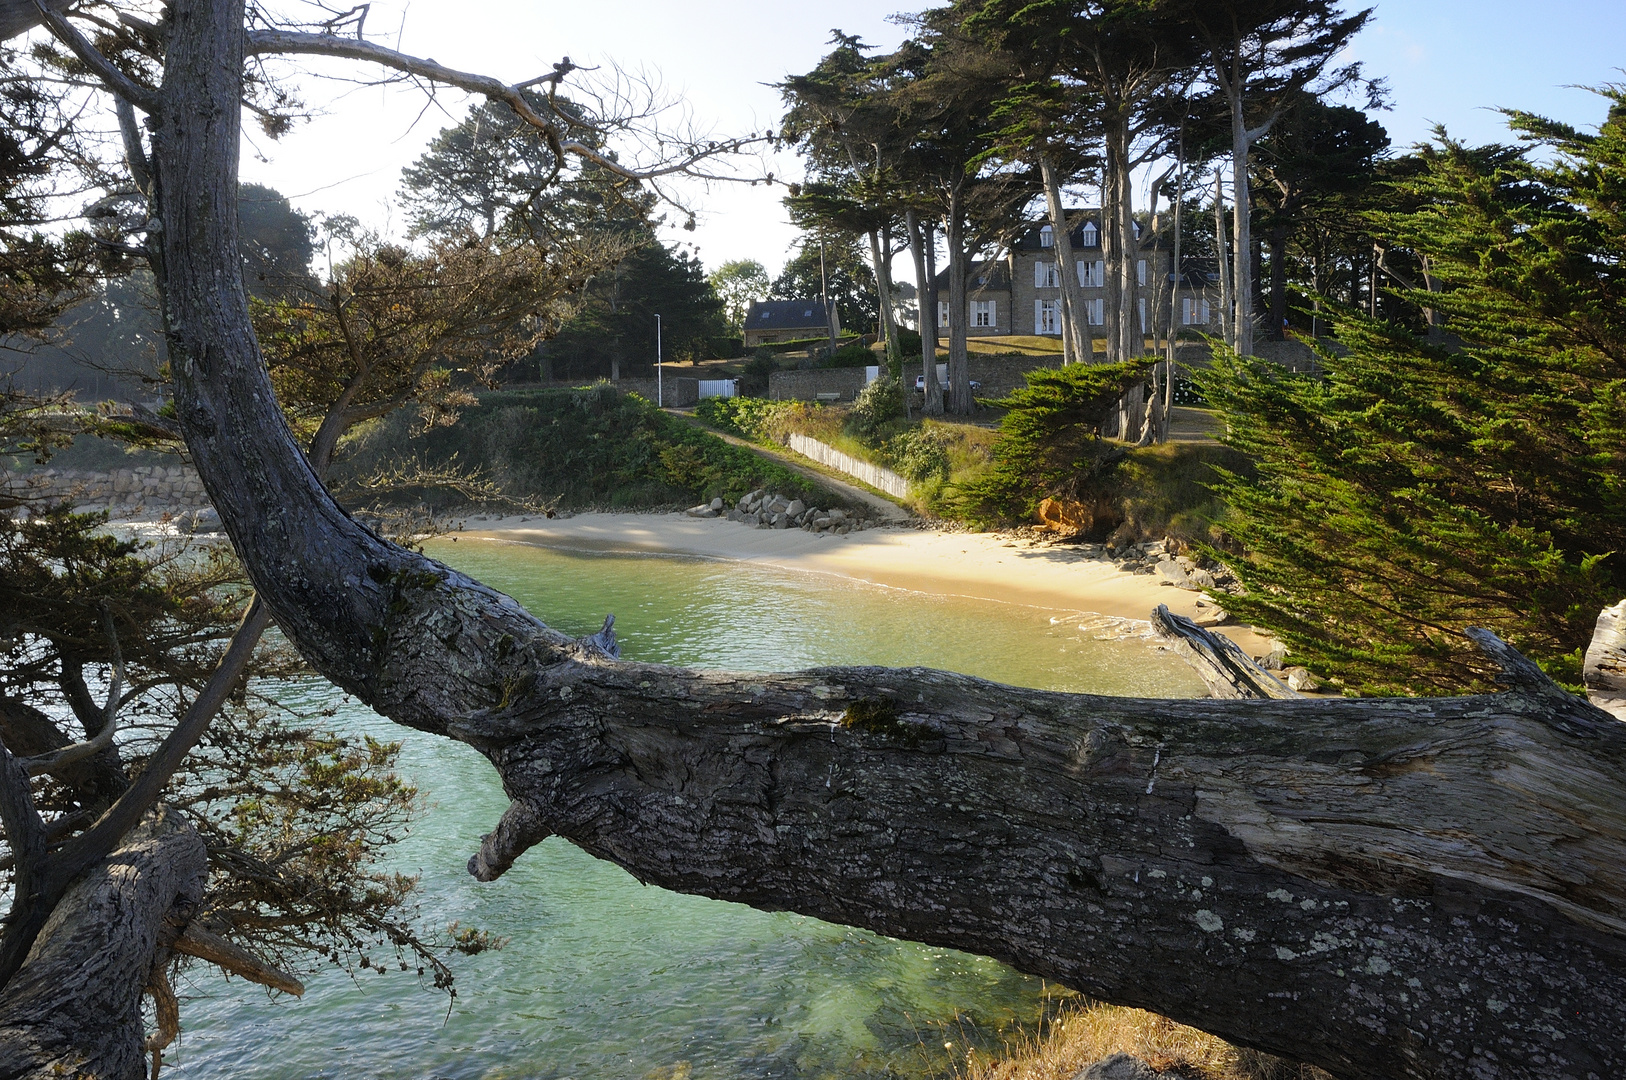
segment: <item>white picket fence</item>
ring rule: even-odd
[[[793,433],[789,439],[789,447],[796,452],[864,482],[872,487],[898,498],[906,498],[909,494],[909,483],[901,476],[885,468],[853,457],[821,442],[801,434]]]

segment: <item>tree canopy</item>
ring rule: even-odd
[[[1259,461],[1256,480],[1230,479],[1224,491],[1237,512],[1228,529],[1249,558],[1234,561],[1249,593],[1226,604],[1240,616],[1273,629],[1311,668],[1361,690],[1459,692],[1483,685],[1489,673],[1464,634],[1466,626],[1491,626],[1565,682],[1575,686],[1597,611],[1626,593],[1626,504],[1620,479],[1626,459],[1626,277],[1626,233],[1619,194],[1626,188],[1626,96],[1608,89],[1609,117],[1594,135],[1519,112],[1509,117],[1524,146],[1468,147],[1443,136],[1419,152],[1416,174],[1396,185],[1408,208],[1381,216],[1375,226],[1389,242],[1425,260],[1438,289],[1402,292],[1408,302],[1441,310],[1456,341],[1433,344],[1403,326],[1341,312],[1337,328],[1344,350],[1322,356],[1325,377],[1291,376],[1262,363],[1224,357],[1204,386],[1227,420],[1230,442]]]

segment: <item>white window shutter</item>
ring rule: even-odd
[[[1138,299],[1138,310],[1140,333],[1145,334],[1147,327],[1147,303],[1146,298],[1142,297]]]
[[[1044,287],[1045,281],[1045,263],[1037,260],[1034,264],[1035,277],[1034,281],[1035,287]]]
[[[1144,258],[1137,261],[1137,284],[1141,286],[1146,286],[1147,266],[1147,262]]]
[[[1040,334],[1044,333],[1043,320],[1043,301],[1034,300],[1034,334]]]
[[[990,327],[997,327],[998,323],[997,318],[997,302],[992,299],[987,302],[987,309]]]

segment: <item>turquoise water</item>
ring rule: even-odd
[[[455,957],[458,999],[422,989],[408,973],[318,972],[303,999],[270,999],[259,989],[198,966],[183,986],[182,1037],[167,1055],[167,1076],[268,1078],[341,1077],[554,1078],[917,1076],[943,1071],[971,1040],[997,1043],[1000,1031],[1039,1015],[1042,984],[990,960],[892,940],[786,913],[770,913],[642,886],[619,868],[592,859],[555,837],[529,853],[497,883],[476,883],[463,865],[507,803],[487,762],[465,746],[391,726],[355,703],[339,703],[335,725],[403,741],[402,772],[425,791],[431,807],[390,857],[394,867],[422,875],[421,916],[426,926],[472,925],[510,939],[501,951]],[[1120,621],[879,588],[835,578],[668,557],[574,553],[466,538],[434,544],[432,554],[509,593],[553,625],[574,635],[593,631],[614,611],[626,658],[717,668],[779,670],[834,663],[925,664],[1028,686],[1142,696],[1185,697],[1203,693],[1193,674]],[[340,702],[332,688],[311,684],[307,704]]]

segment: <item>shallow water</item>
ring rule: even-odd
[[[462,745],[394,727],[354,703],[345,703],[333,723],[403,741],[402,772],[426,792],[432,807],[390,857],[393,867],[422,874],[421,913],[428,927],[459,921],[510,939],[503,950],[454,959],[459,996],[453,1005],[406,974],[319,972],[302,1000],[269,1000],[262,991],[200,967],[191,974],[181,1040],[167,1055],[175,1077],[271,1078],[364,1076],[478,1078],[917,1076],[941,1070],[977,1039],[996,1043],[1001,1029],[1038,1016],[1042,984],[990,960],[893,940],[795,915],[763,912],[650,887],[554,838],[530,852],[499,882],[480,885],[465,874],[464,863],[507,804],[487,762]],[[626,658],[712,668],[779,670],[838,663],[933,666],[1026,686],[1138,696],[1189,697],[1204,692],[1186,666],[1144,638],[1145,624],[880,588],[831,577],[664,556],[581,554],[465,537],[433,544],[432,554],[509,593],[563,632],[589,634],[613,611]],[[312,683],[302,690],[312,704],[339,700],[336,690]]]

